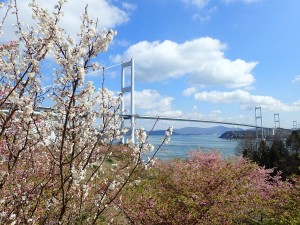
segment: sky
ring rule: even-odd
[[[86,3],[91,17],[99,19],[99,30],[104,27],[113,29],[117,31],[117,35],[107,52],[99,55],[97,59],[102,65],[108,68],[105,73],[105,84],[111,91],[120,91],[121,83],[121,67],[113,65],[135,58],[135,103],[136,113],[142,115],[175,117],[251,124],[255,125],[255,107],[261,107],[263,126],[274,127],[274,114],[279,112],[280,126],[284,128],[292,128],[295,122],[300,125],[300,0],[294,0],[124,0],[70,0],[65,6],[65,15],[62,25],[74,36],[78,30],[80,21],[79,16],[83,11]],[[165,128],[170,124],[177,128],[188,126],[209,127],[215,125],[209,124],[198,124],[187,122],[168,122],[159,122],[156,128]],[[19,1],[20,14],[24,23],[32,23],[27,0]],[[101,73],[96,73],[89,76],[96,86],[101,86]],[[4,34],[0,41],[10,40],[12,30],[4,27]],[[53,8],[55,1],[39,1],[43,7]],[[150,127],[155,121],[138,121],[138,125]],[[49,61],[49,72],[52,65]],[[129,71],[126,71],[128,81]],[[124,99],[130,99],[127,94]]]

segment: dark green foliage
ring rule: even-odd
[[[298,131],[293,131],[291,135],[287,138],[286,143],[287,147],[296,154],[300,154],[300,130],[296,130]]]
[[[253,138],[252,140],[248,139],[242,141],[237,151],[242,154],[242,156],[251,160],[257,163],[261,166],[265,166],[267,168],[275,168],[274,175],[279,171],[283,172],[282,173],[282,178],[285,179],[294,174],[299,175],[300,173],[299,167],[300,165],[300,160],[299,156],[300,150],[300,130],[293,132],[285,141],[279,134],[275,135],[271,141],[261,140],[258,144]]]
[[[267,168],[271,168],[271,159],[270,155],[271,157],[270,151],[265,141],[261,141],[258,149],[258,152],[260,152],[260,157],[259,161],[260,166],[266,166]]]
[[[251,158],[252,156],[253,153],[254,155],[256,148],[256,143],[254,139],[254,137],[248,136],[247,136],[243,139],[242,139],[240,143],[237,147],[236,152],[237,150],[237,155],[241,155],[246,158]]]

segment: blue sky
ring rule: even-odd
[[[99,18],[101,26],[115,29],[119,33],[107,52],[99,56],[98,60],[107,67],[134,58],[136,63],[136,112],[140,114],[176,117],[255,124],[254,107],[262,106],[263,125],[274,127],[274,113],[279,113],[281,127],[291,128],[294,121],[300,122],[300,0],[138,0],[81,0],[70,0],[66,5],[66,21],[63,25],[72,33],[76,33],[77,20],[73,20],[71,27],[69,18],[80,13],[84,4],[88,3],[91,15]],[[112,91],[120,91],[120,66],[106,71],[106,84]],[[173,123],[175,127],[192,126],[213,126],[208,124]],[[101,84],[99,74],[95,74],[89,77],[97,85]],[[161,122],[158,127],[166,127],[170,122]],[[139,121],[139,125],[150,126],[149,122]],[[24,7],[24,22],[29,13]],[[42,3],[50,7],[50,2]],[[26,4],[24,0],[19,4]]]

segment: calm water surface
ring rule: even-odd
[[[187,157],[188,153],[192,150],[196,150],[198,149],[210,151],[211,150],[216,150],[220,152],[224,157],[228,156],[232,156],[235,154],[235,150],[239,142],[238,140],[232,140],[220,139],[218,135],[173,135],[170,140],[169,144],[163,146],[156,156],[161,159],[183,158]],[[149,143],[153,144],[156,148],[161,142],[163,137],[164,136],[154,135],[149,137]]]

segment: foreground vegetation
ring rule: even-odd
[[[159,161],[152,169],[145,171],[142,175],[140,183],[127,189],[120,201],[118,202],[118,206],[127,218],[133,224],[300,224],[300,188],[299,177],[293,177],[293,184],[281,181],[279,175],[271,176],[273,170],[263,168],[242,158],[233,158],[223,159],[219,153],[215,152],[204,152],[198,151],[192,153],[187,160]]]
[[[106,51],[116,34],[113,30],[99,29],[97,20],[89,17],[88,7],[82,8],[81,21],[76,37],[68,33],[65,28],[61,26],[66,0],[58,0],[51,9],[43,8],[34,0],[30,4],[32,23],[28,25],[21,22],[19,12],[26,9],[18,8],[19,0],[0,2],[1,13],[0,38],[3,33],[3,27],[10,26],[6,28],[11,32],[10,40],[0,44],[0,224],[96,224],[107,223],[108,212],[112,204],[120,195],[125,186],[134,181],[134,174],[141,166],[141,156],[144,152],[152,149],[151,145],[146,143],[146,132],[142,129],[136,131],[137,145],[129,142],[130,150],[124,149],[118,160],[112,161],[116,151],[112,144],[120,140],[126,132],[126,128],[120,128],[121,96],[104,88],[104,67],[99,65],[97,55]],[[85,80],[87,73],[103,71],[102,86],[97,90],[93,83]],[[44,110],[37,112],[37,108],[51,103],[51,110]],[[44,82],[54,84],[45,87]]]

